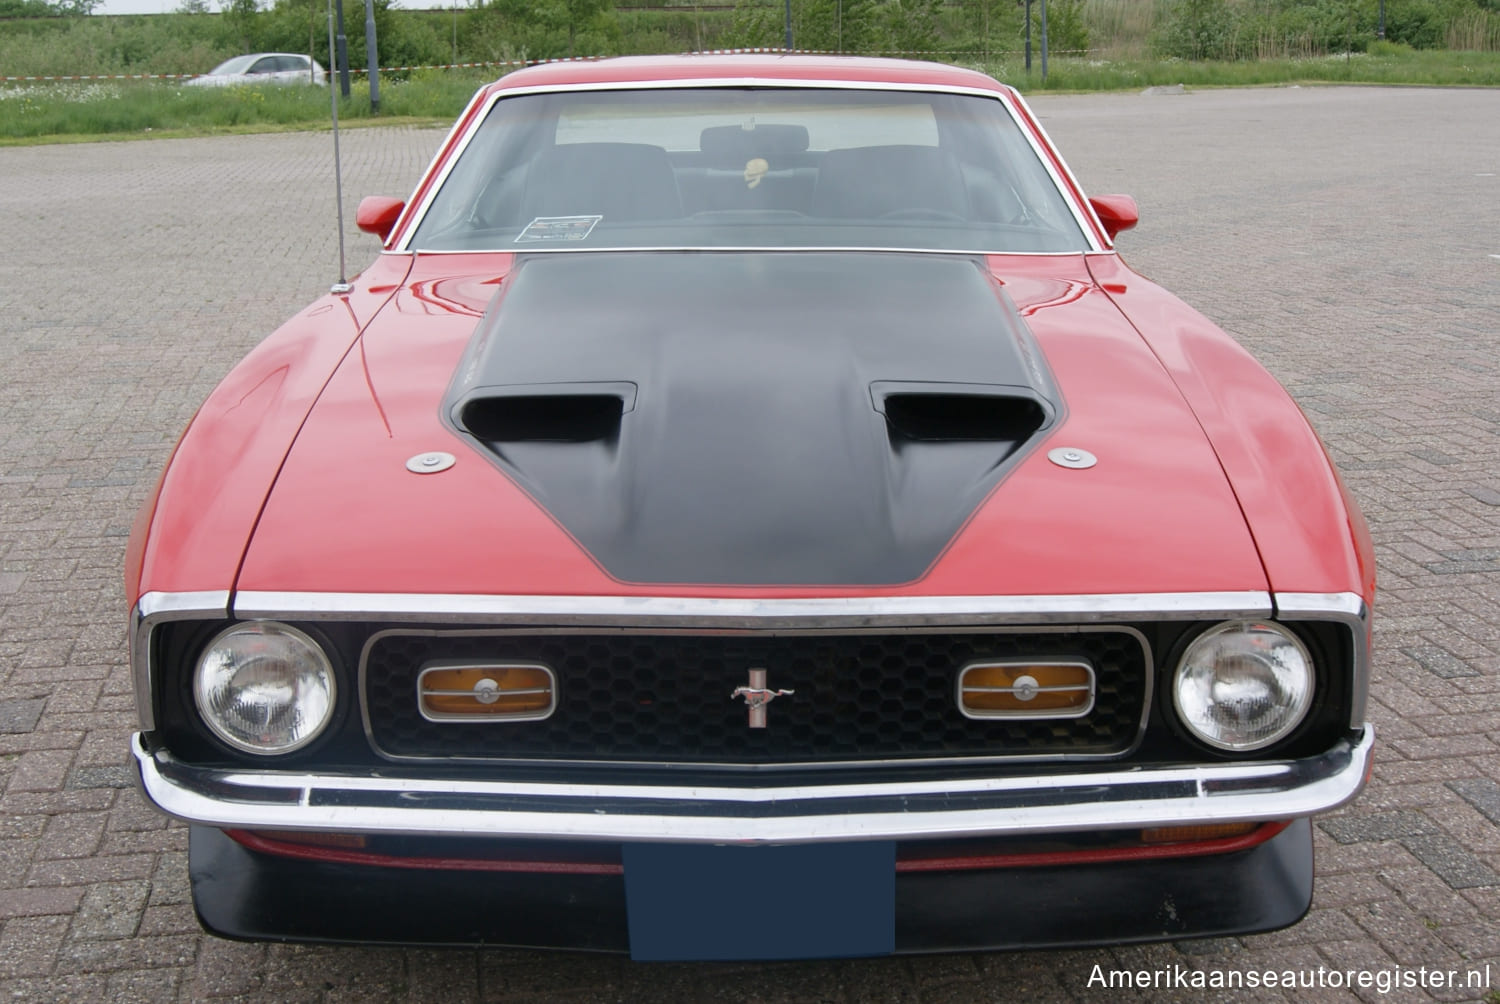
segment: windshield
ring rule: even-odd
[[[233,58],[222,63],[209,71],[209,75],[219,75],[238,74],[246,72],[251,64],[257,57],[252,54]]]
[[[633,247],[858,247],[981,252],[1059,252],[1088,250],[1087,241],[1056,184],[1001,101],[980,96],[845,89],[725,88],[561,92],[502,98],[480,124],[425,212],[409,244],[415,250],[551,250]]]

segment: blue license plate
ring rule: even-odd
[[[636,960],[732,960],[884,955],[894,952],[895,842],[858,843],[755,847],[652,844],[625,844],[623,853],[631,955]]]

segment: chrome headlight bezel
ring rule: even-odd
[[[201,723],[219,743],[238,753],[264,758],[280,758],[306,749],[327,733],[336,718],[339,705],[339,678],[328,649],[303,630],[275,621],[244,621],[220,630],[203,648],[194,663],[190,684],[193,706]],[[239,686],[242,692],[256,685],[284,690],[279,706],[262,693],[263,727],[268,731],[262,741],[256,741],[244,720],[237,724],[230,713],[235,704],[221,695],[224,688]],[[272,650],[265,652],[252,651],[257,640]],[[236,643],[252,645],[251,651],[236,651]],[[259,679],[234,680],[247,673]]]
[[[1170,671],[1166,693],[1175,721],[1190,739],[1221,754],[1246,755],[1265,751],[1291,740],[1312,715],[1318,688],[1318,667],[1306,642],[1287,626],[1270,620],[1230,620],[1210,627],[1191,638]],[[1275,703],[1268,711],[1252,718],[1244,714],[1243,704],[1263,703],[1268,699]],[[1212,691],[1237,687],[1241,693],[1216,697]],[[1237,698],[1241,708],[1231,709]]]

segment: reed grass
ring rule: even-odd
[[[1036,59],[1029,75],[1016,59],[976,67],[1023,91],[1100,91],[1142,89],[1153,86],[1217,87],[1340,84],[1427,86],[1500,86],[1500,52],[1415,51],[1391,44],[1383,54],[1350,53],[1322,55],[1309,58],[1279,58],[1227,62],[1172,60],[1051,59],[1047,79],[1042,81]]]
[[[1084,0],[1083,16],[1096,50],[1094,54],[1100,58],[1138,60],[1146,58],[1150,53],[1151,39],[1159,21],[1166,17],[1167,0]]]
[[[1446,43],[1449,50],[1495,52],[1500,50],[1500,12],[1480,10],[1459,14],[1448,26]]]

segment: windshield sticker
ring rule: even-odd
[[[542,217],[535,218],[520,234],[514,242],[552,242],[585,240],[602,218],[600,214],[586,216]]]

